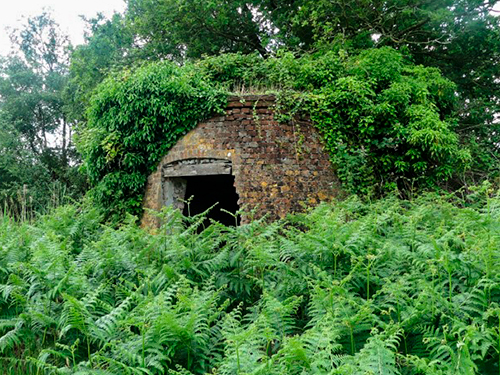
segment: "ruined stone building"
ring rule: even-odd
[[[301,211],[306,207],[333,198],[338,185],[327,154],[317,131],[308,121],[298,120],[287,123],[278,122],[274,114],[275,97],[267,96],[230,97],[225,115],[219,115],[201,123],[181,139],[164,157],[153,174],[149,176],[144,201],[144,208],[159,210],[165,205],[172,205],[184,211],[187,216],[200,213],[217,203],[209,216],[225,224],[235,224],[235,218],[220,209],[235,213],[241,208],[245,213],[241,218],[242,223],[248,221],[252,215],[257,218],[267,214],[272,219],[284,217],[288,213]],[[146,211],[143,218],[143,225],[158,226],[157,220]],[[189,205],[183,202],[192,197]]]

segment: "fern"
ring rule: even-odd
[[[0,220],[0,353],[0,372],[10,374],[122,373],[127,374],[260,374],[264,375],[315,374],[473,374],[498,372],[500,361],[500,271],[500,198],[490,198],[489,209],[456,207],[445,198],[427,194],[408,202],[391,197],[367,204],[354,197],[332,205],[323,204],[309,212],[271,223],[263,219],[233,228],[214,223],[203,228],[204,215],[185,221],[180,213],[166,208],[159,216],[164,225],[157,234],[147,233],[135,225],[132,217],[118,229],[100,224],[98,213],[71,206],[62,207],[31,225]]]
[[[396,348],[394,344],[394,340],[388,339],[384,340],[379,336],[376,335],[371,337],[361,351],[354,358],[357,368],[355,374],[367,374],[365,373],[380,375],[399,375],[400,373],[396,366]]]
[[[20,330],[21,329],[16,326],[17,327],[9,331],[0,337],[0,353],[4,352],[8,349],[12,349],[17,345],[21,343]]]

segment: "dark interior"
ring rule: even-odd
[[[239,224],[240,218],[238,217],[236,222],[234,217],[225,212],[221,211],[221,208],[226,210],[234,214],[238,211],[238,197],[234,185],[234,176],[230,175],[212,175],[208,176],[204,176],[186,177],[187,183],[185,200],[192,198],[189,205],[185,203],[183,213],[186,216],[193,216],[203,212],[215,204],[219,203],[209,212],[205,225],[209,225],[209,219],[215,220],[227,226],[234,226]]]

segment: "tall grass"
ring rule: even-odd
[[[42,191],[36,187],[32,188],[25,184],[21,186],[14,186],[6,190],[0,190],[0,217],[7,217],[21,221],[28,221],[32,222],[39,214],[46,214],[58,207],[64,205],[69,204],[74,201],[68,193],[68,189],[66,185],[58,181],[47,184],[47,188]]]
[[[408,201],[391,198],[367,204],[354,198],[331,205],[322,205],[307,214],[293,216],[278,222],[255,221],[235,228],[214,224],[202,230],[203,216],[186,219],[167,209],[161,214],[164,225],[156,235],[139,228],[132,217],[119,229],[103,226],[98,212],[73,205],[62,206],[33,223],[0,219],[0,374],[385,374],[499,374],[500,325],[500,198],[475,199],[474,207],[464,208],[471,201],[454,204],[434,194]]]

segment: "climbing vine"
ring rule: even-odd
[[[302,116],[309,117],[321,133],[335,169],[345,188],[351,192],[364,195],[380,195],[395,189],[403,191],[415,188],[435,188],[444,182],[461,176],[469,167],[471,156],[467,145],[461,145],[455,129],[457,121],[455,105],[456,101],[456,88],[453,83],[442,76],[438,69],[413,65],[402,53],[387,47],[351,55],[343,50],[319,54],[304,55],[299,58],[290,53],[265,60],[243,56],[239,59],[235,55],[214,57],[199,64],[211,78],[230,88],[232,83],[237,87],[267,87],[276,93],[277,101],[275,114],[279,121],[288,122]]]
[[[293,121],[298,116],[309,117],[321,133],[335,169],[346,190],[363,195],[380,195],[395,189],[403,190],[434,187],[445,181],[458,177],[468,168],[471,158],[468,148],[461,144],[456,132],[455,85],[441,76],[439,70],[414,65],[399,52],[390,48],[379,48],[352,55],[342,50],[296,57],[290,53],[267,59],[254,55],[231,54],[212,57],[180,67],[168,62],[155,63],[109,77],[95,92],[87,113],[88,122],[79,136],[79,148],[85,159],[84,167],[93,186],[92,195],[99,206],[112,214],[127,212],[139,214],[146,180],[161,158],[176,141],[200,121],[224,109],[227,95],[243,87],[253,87],[252,93],[276,93],[276,118],[283,122]],[[296,148],[300,153],[300,133]]]
[[[413,186],[434,188],[441,183],[463,172],[468,166],[471,157],[467,147],[460,148],[458,137],[454,130],[456,122],[454,107],[456,96],[455,84],[442,77],[439,70],[405,63],[402,56],[393,49],[386,48],[364,52],[347,62],[345,73],[328,84],[314,91],[314,95],[310,96],[310,112],[312,120],[323,134],[327,148],[340,178],[349,189],[356,193],[378,195],[389,190],[408,190]]]
[[[120,216],[123,212],[140,213],[145,184],[148,176],[154,169],[161,158],[178,140],[199,122],[224,109],[227,97],[226,92],[208,82],[205,76],[190,66],[180,67],[168,62],[160,62],[110,77],[101,84],[92,99],[87,113],[88,123],[78,138],[78,146],[85,160],[84,169],[94,187],[91,194],[95,201],[111,215]]]

